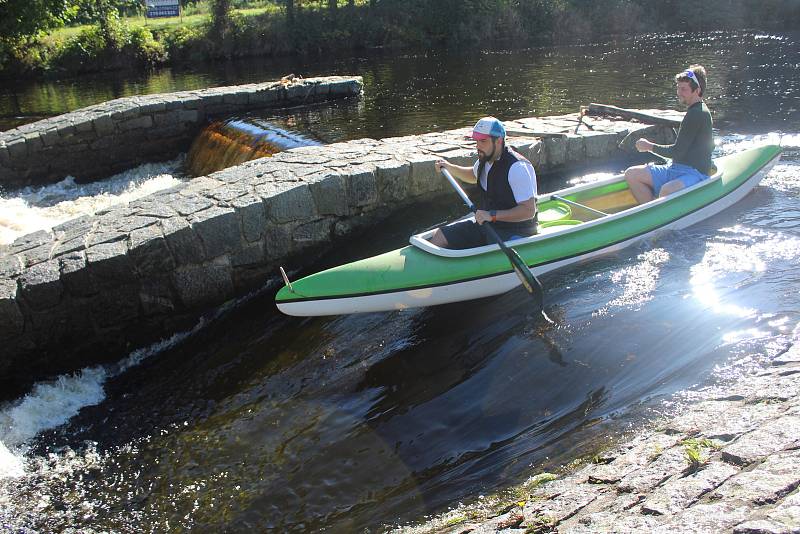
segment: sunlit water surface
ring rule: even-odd
[[[434,69],[428,58],[374,59],[346,66],[366,78],[365,101],[275,114],[327,141],[386,133],[395,135],[462,126],[487,111],[506,117],[572,111],[581,103],[600,99],[633,106],[674,106],[668,75],[690,61],[704,61],[714,74],[712,108],[718,110],[718,154],[770,141],[784,145],[784,158],[751,194],[726,212],[686,230],[669,233],[610,256],[545,276],[548,313],[557,324],[544,325],[521,290],[491,299],[418,310],[325,318],[291,319],[274,311],[271,287],[217,313],[190,331],[135,353],[115,365],[91,368],[38,386],[27,396],[0,408],[0,529],[140,532],[197,529],[208,531],[375,531],[420,520],[588,454],[656,415],[680,408],[685,391],[753,372],[791,344],[800,318],[797,265],[800,254],[800,131],[798,127],[797,72],[796,38],[749,33],[643,37],[623,44],[478,55],[473,62]],[[402,246],[411,232],[458,212],[456,204],[406,211],[308,270]],[[597,177],[571,176],[541,184],[544,191]],[[480,96],[486,79],[503,80],[503,88]]]

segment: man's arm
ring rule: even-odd
[[[536,213],[536,202],[534,197],[525,201],[518,203],[514,208],[496,211],[496,220],[507,222],[519,222],[532,219]],[[492,222],[489,211],[477,210],[475,214],[475,218],[479,225],[484,222]]]
[[[473,171],[473,167],[460,166],[452,164],[444,160],[437,160],[435,164],[437,172],[441,172],[442,167],[446,168],[452,175],[463,182],[473,184],[477,183],[477,178]]]
[[[697,113],[687,112],[680,126],[675,143],[668,145],[661,145],[653,143],[643,138],[636,141],[636,147],[640,152],[644,152],[648,151],[660,156],[680,161],[684,161],[702,126],[701,122],[701,115]]]

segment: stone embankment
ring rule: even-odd
[[[213,117],[227,117],[240,112],[259,108],[292,106],[358,95],[362,89],[361,77],[323,77],[306,79],[297,78],[271,82],[121,98],[0,132],[0,186],[5,189],[56,182],[70,174],[80,181],[102,178],[143,163],[170,159],[187,150],[191,142]]]
[[[581,533],[637,533],[678,534],[682,533],[795,534],[800,532],[800,354],[800,346],[795,344],[767,367],[730,385],[717,386],[697,393],[679,415],[659,425],[656,431],[644,432],[612,452],[599,455],[588,465],[566,476],[542,483],[552,477],[533,477],[517,491],[515,502],[500,508],[504,513],[484,514],[483,520],[469,519],[463,510],[451,512],[433,524],[406,530],[417,533],[531,533],[536,532]]]
[[[465,138],[468,128],[445,132],[380,140],[365,139],[319,147],[303,147],[245,163],[111,209],[20,238],[0,250],[0,394],[7,397],[20,393],[31,381],[121,357],[130,350],[151,343],[192,325],[199,315],[262,286],[278,274],[278,266],[305,267],[334,242],[390,215],[398,208],[445,193],[446,182],[435,173],[434,162],[442,157],[464,164],[474,160],[474,143]],[[618,142],[636,130],[657,141],[668,142],[674,134],[669,127],[586,117],[592,128],[574,134],[578,115],[511,121],[509,143],[530,159],[541,173],[567,164],[598,160],[619,154]]]

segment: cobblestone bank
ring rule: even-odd
[[[480,521],[463,519],[463,512],[450,513],[435,524],[405,530],[413,532],[441,533],[548,532],[571,533],[670,533],[797,534],[800,530],[800,416],[800,349],[796,343],[767,368],[732,385],[720,386],[704,391],[676,417],[659,426],[657,431],[644,433],[612,452],[597,457],[593,463],[565,477],[540,484],[549,478],[535,477],[519,490],[519,501],[508,506],[504,512]]]
[[[379,140],[365,139],[319,147],[302,147],[221,171],[112,209],[22,237],[0,252],[0,396],[12,397],[33,380],[115,358],[193,324],[197,316],[229,300],[258,288],[276,276],[278,266],[307,266],[319,252],[339,239],[390,215],[394,209],[443,193],[447,182],[435,173],[434,161],[442,156],[463,164],[474,161],[474,142],[466,139],[468,128],[446,132]],[[618,142],[633,130],[644,132],[654,140],[669,141],[672,129],[608,120],[592,120],[593,128],[580,135],[559,133],[574,130],[577,115],[509,122],[509,127],[521,131],[508,140],[543,172],[569,163],[605,158],[618,152]]]
[[[352,96],[362,92],[361,77],[324,77],[264,83],[122,98],[28,124],[0,133],[0,186],[5,189],[56,182],[71,174],[80,181],[102,178],[130,168],[142,163],[169,159],[188,148],[192,140],[213,116],[225,116],[251,109],[296,105]]]

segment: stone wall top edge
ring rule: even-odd
[[[5,131],[0,131],[0,143],[21,137],[26,133],[34,131],[44,131],[51,128],[57,123],[68,123],[75,124],[89,122],[98,117],[116,112],[122,112],[150,104],[187,100],[201,99],[214,96],[238,93],[250,93],[275,88],[282,85],[279,79],[269,81],[240,85],[222,86],[165,93],[158,93],[143,95],[136,95],[114,99],[85,107],[60,115],[46,118]],[[363,87],[363,78],[359,76],[324,76],[318,77],[297,79],[293,85],[318,85],[327,83],[331,85],[342,82],[355,82],[359,87]]]

